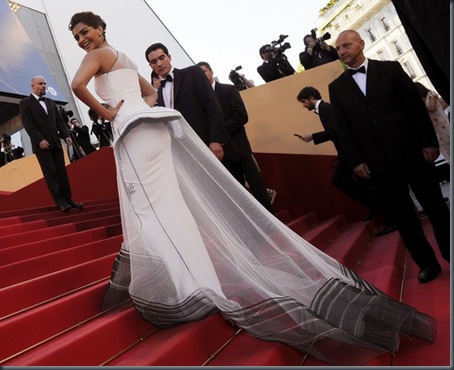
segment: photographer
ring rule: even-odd
[[[97,137],[100,148],[106,146],[110,146],[113,140],[113,135],[111,123],[109,121],[105,121],[104,119],[99,117],[97,112],[90,108],[88,112],[89,117],[92,121],[92,128],[91,132]]]
[[[70,121],[72,128],[77,134],[77,141],[80,145],[84,154],[87,155],[95,151],[96,151],[96,149],[91,143],[89,130],[87,126],[86,125],[82,125],[78,119],[73,117]]]
[[[315,34],[315,29],[312,29],[310,35],[306,35],[303,40],[306,47],[304,51],[299,54],[300,63],[304,66],[305,70],[307,70],[339,59],[336,49],[326,43],[325,40],[329,39],[332,36],[328,33],[326,33],[321,37],[317,38]]]
[[[264,81],[268,82],[284,77],[284,75],[279,69],[278,65],[278,61],[275,53],[271,47],[272,46],[268,44],[263,46],[258,50],[263,61],[262,65],[257,68],[257,71]]]
[[[262,46],[259,50],[260,55],[264,61],[262,65],[257,68],[257,71],[266,83],[295,73],[295,71],[288,61],[284,53],[285,50],[291,47],[289,43],[287,42],[282,45],[283,40],[289,36],[286,35],[280,35],[278,40]]]
[[[73,112],[70,110],[66,111],[63,106],[58,106],[59,111],[62,118],[65,123],[67,130],[69,135],[72,140],[72,145],[67,148],[69,158],[71,163],[81,158],[85,155],[82,150],[78,142],[77,138],[77,134],[75,131],[73,126],[70,121],[70,117],[73,117]]]
[[[13,147],[14,147],[11,141],[11,136],[7,135],[8,134],[3,134],[1,139],[0,140],[1,151],[0,162],[0,167],[10,162],[15,159],[13,153]]]
[[[229,75],[229,79],[235,86],[240,91],[250,88],[254,87],[255,86],[253,82],[245,77],[244,74],[239,74],[238,71],[242,69],[242,65],[235,68],[235,69],[231,71]]]

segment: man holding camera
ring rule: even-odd
[[[326,43],[325,40],[330,38],[329,32],[321,37],[317,38],[315,36],[315,32],[316,31],[312,30],[311,35],[306,35],[303,40],[306,47],[304,51],[299,54],[299,58],[300,62],[306,70],[331,62],[339,59],[336,49]]]
[[[257,71],[266,83],[286,76],[280,71],[277,56],[274,50],[270,44],[266,44],[259,49],[259,53],[263,61],[262,65],[257,68]]]

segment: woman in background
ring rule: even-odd
[[[428,88],[421,83],[417,82],[415,84],[426,106],[435,129],[441,152],[446,161],[450,166],[450,124],[449,119],[446,113],[446,110],[448,106],[446,102],[434,91],[429,90]]]

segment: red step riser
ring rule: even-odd
[[[5,266],[0,268],[0,287],[5,287],[16,284],[61,270],[85,263],[119,251],[121,245],[122,237],[118,236],[113,238],[86,244],[61,251],[33,258]]]
[[[112,236],[107,234],[106,228],[102,227],[85,231],[62,236],[50,239],[40,240],[33,243],[29,243],[0,250],[0,265],[5,265],[44,255],[76,246],[100,240]]]

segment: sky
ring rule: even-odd
[[[280,35],[288,35],[284,42],[290,42],[291,48],[284,51],[290,63],[296,69],[299,62],[298,54],[304,50],[303,37],[320,23],[318,16],[319,10],[327,4],[328,0],[145,0],[193,60],[194,62],[205,61],[211,65],[215,75],[221,83],[231,83],[228,77],[231,70],[241,65],[240,73],[244,74],[246,78],[252,79],[257,86],[265,83],[257,72],[257,67],[263,62],[258,51],[260,47],[278,39]]]
[[[257,73],[257,67],[263,63],[258,51],[261,46],[278,39],[280,35],[288,35],[285,41],[291,43],[291,48],[284,52],[292,66],[296,69],[299,63],[298,54],[304,50],[303,37],[321,22],[318,16],[319,10],[327,4],[328,0],[144,0],[194,62],[207,61],[213,69],[215,77],[222,83],[231,83],[228,77],[231,70],[241,65],[240,73],[254,82],[256,86],[266,83]],[[126,52],[138,64],[139,70],[144,76],[149,76],[150,69],[143,57],[144,44],[162,41],[168,46],[168,42],[159,37],[162,31],[147,25],[137,14],[132,14],[132,10],[124,0],[116,0],[113,9],[118,9],[118,3],[125,6],[121,14],[109,14],[106,10],[106,1],[94,0],[76,1],[65,3],[60,0],[21,0],[23,5],[39,9],[43,7],[53,12],[55,33],[60,48],[71,56],[63,59],[69,77],[73,75],[84,54],[75,44],[67,27],[69,18],[75,11],[91,10],[107,18],[109,39],[113,44]],[[176,64],[183,59],[174,51],[174,66],[180,68],[188,66]],[[135,23],[124,23],[125,27],[116,26],[125,19],[135,19]],[[15,145],[20,145],[19,136],[14,134],[13,139]],[[84,123],[89,122],[81,116]]]

